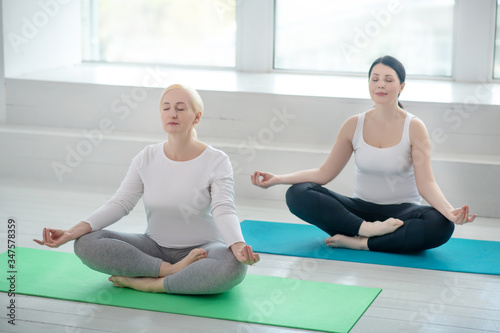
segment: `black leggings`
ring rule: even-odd
[[[343,196],[314,183],[300,183],[292,186],[286,192],[286,202],[291,212],[299,218],[320,228],[330,235],[341,234],[349,236],[357,236],[362,222],[383,221],[391,217],[403,220],[405,224],[392,233],[381,236],[372,237],[368,238],[368,248],[373,251],[398,253],[420,251],[440,246],[449,240],[454,230],[454,223],[448,220],[434,208],[429,206],[424,206],[408,203],[385,205],[371,203],[360,199]]]

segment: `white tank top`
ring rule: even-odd
[[[410,203],[421,204],[422,199],[418,192],[416,185],[411,154],[411,146],[409,134],[409,128],[411,120],[415,116],[407,112],[402,137],[400,141],[397,145],[386,148],[377,148],[369,145],[364,141],[363,134],[363,127],[366,112],[358,115],[357,127],[353,139],[353,146],[356,167],[354,197],[370,202],[378,204],[389,204]]]

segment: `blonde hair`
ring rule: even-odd
[[[190,106],[191,106],[196,116],[203,112],[204,107],[203,102],[200,96],[196,90],[188,86],[180,84],[172,84],[163,91],[160,97],[159,106],[160,113],[163,109],[163,104],[162,102],[165,95],[171,90],[180,89],[188,93]],[[197,134],[193,124],[192,133],[193,137],[197,139]]]

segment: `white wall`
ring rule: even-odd
[[[25,0],[19,1],[3,0],[3,20],[5,71],[5,77],[12,77],[31,72],[72,65],[81,62],[81,31],[80,0]]]

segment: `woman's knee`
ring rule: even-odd
[[[304,196],[308,194],[306,193],[313,188],[319,186],[318,184],[307,182],[309,183],[301,183],[295,184],[289,187],[286,193],[285,197],[287,205],[292,213],[297,210],[304,206]]]
[[[217,270],[219,277],[217,280],[219,280],[219,286],[217,293],[228,291],[243,281],[246,275],[248,266],[239,262],[233,254],[231,250],[225,249],[228,252],[222,257],[218,255],[219,259],[218,260],[220,264],[218,265]]]
[[[445,243],[451,238],[455,228],[455,224],[451,221],[442,216],[440,223],[440,229],[442,237],[442,243],[441,245]]]
[[[426,227],[428,233],[426,236],[429,241],[428,248],[432,248],[440,246],[444,244],[451,238],[454,231],[455,226],[453,222],[449,220],[436,210],[432,210],[434,211],[429,211],[426,215],[430,216],[429,222]]]
[[[74,253],[79,257],[81,256],[85,249],[86,248],[88,247],[88,240],[90,237],[88,236],[92,233],[90,233],[81,236],[74,241]]]
[[[247,271],[247,265],[237,262],[229,269],[225,275],[225,281],[221,282],[217,293],[225,292],[230,290],[241,283],[244,279],[246,275]]]
[[[97,230],[83,235],[78,238],[74,241],[74,253],[81,259],[85,258],[92,252],[96,249],[96,241],[104,237],[107,231],[104,230]]]
[[[246,275],[247,271],[247,265],[238,262],[234,264],[234,265],[230,270],[227,283],[224,286],[225,291],[227,291],[231,289],[242,282],[244,279]]]

